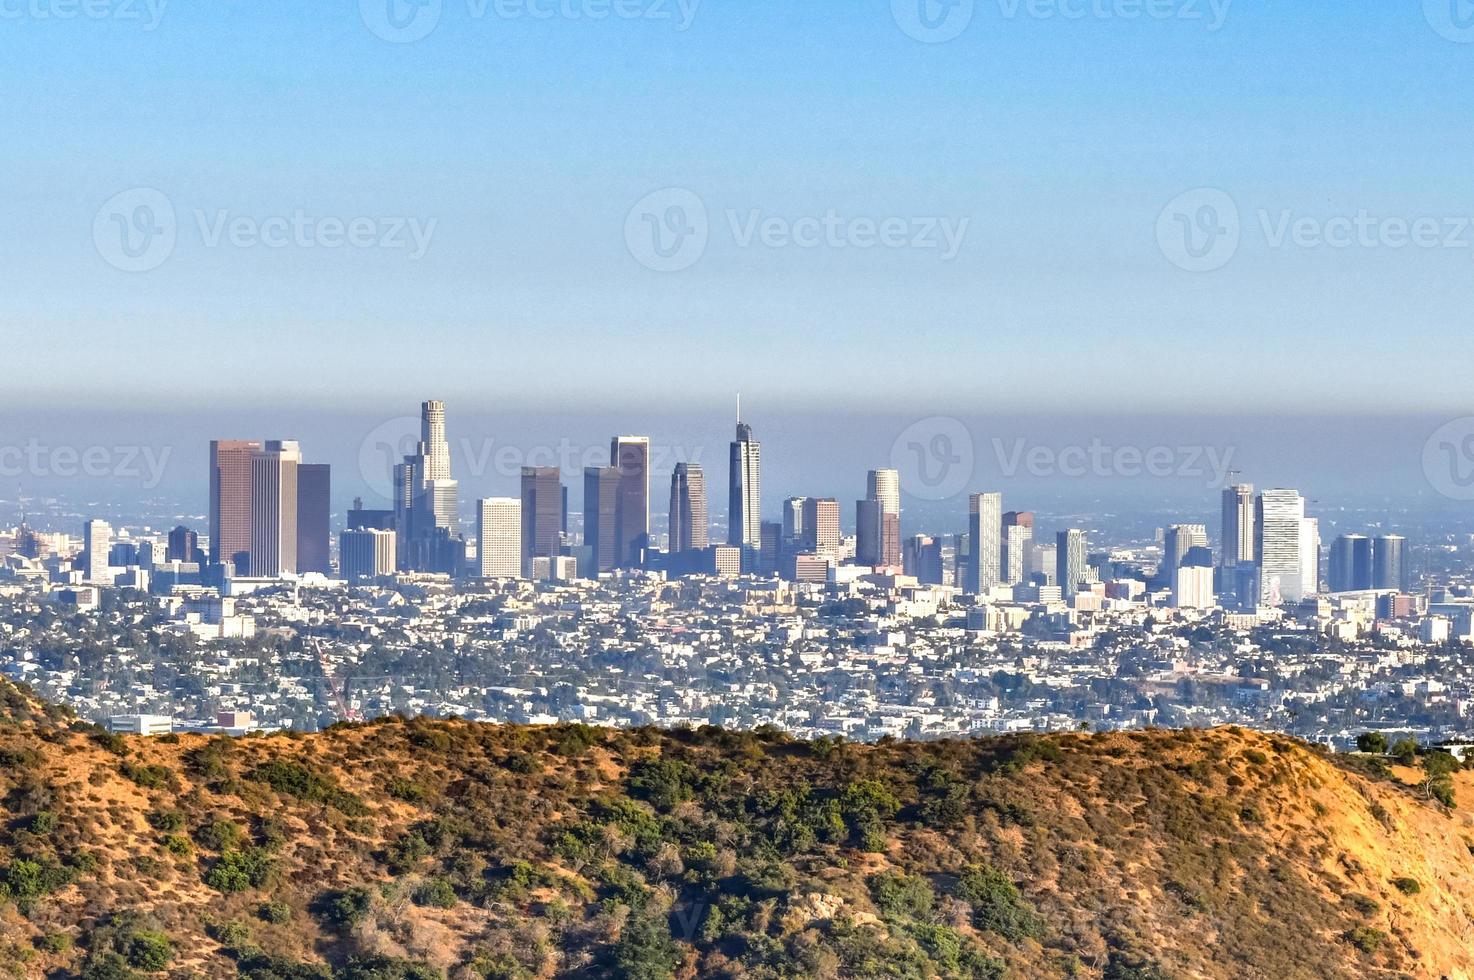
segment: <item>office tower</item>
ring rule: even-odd
[[[673,556],[702,550],[710,546],[707,493],[703,469],[696,463],[678,463],[672,473],[669,515],[669,533],[668,550]]]
[[[1173,607],[1203,610],[1214,608],[1217,604],[1213,585],[1214,571],[1210,564],[1182,564],[1173,569],[1171,582]]]
[[[297,468],[297,568],[300,573],[316,572],[325,575],[331,575],[330,550],[331,526],[331,485],[330,466],[326,464],[300,464]]]
[[[763,521],[761,525],[761,546],[759,554],[758,574],[769,577],[777,573],[781,556],[783,552],[783,527],[782,523]]]
[[[175,562],[195,563],[200,561],[198,542],[198,535],[192,530],[182,525],[176,527],[169,533],[167,547],[165,555],[166,561]]]
[[[1357,585],[1357,551],[1369,543],[1368,539],[1358,534],[1346,534],[1339,537],[1333,542],[1330,552],[1327,574],[1328,588],[1333,593],[1338,593],[1355,591],[1362,587]],[[1368,578],[1370,575],[1370,564],[1368,560]],[[1369,560],[1370,554],[1369,547],[1366,554]]]
[[[856,504],[856,559],[859,564],[878,567],[901,568],[899,472],[893,469],[871,470],[867,477],[867,497]]]
[[[1384,535],[1376,537],[1373,547],[1373,563],[1372,588],[1379,590],[1395,590],[1399,592],[1406,592],[1409,583],[1407,566],[1405,559],[1405,538],[1395,535]]]
[[[967,584],[968,591],[984,595],[1003,582],[1002,571],[1003,523],[1002,497],[1001,493],[973,493],[969,501],[969,546]]]
[[[882,514],[880,501],[872,499],[863,499],[856,502],[856,561],[859,565],[873,567],[881,565]]]
[[[1319,519],[1306,517],[1302,520],[1300,541],[1301,555],[1301,597],[1318,595],[1320,591],[1320,572],[1321,544]]]
[[[917,535],[907,540],[904,551],[904,570],[906,574],[916,578],[920,583],[930,585],[942,585],[946,583],[943,556],[943,546],[939,539],[924,535]]]
[[[805,498],[803,508],[803,547],[806,552],[833,557],[837,556],[841,547],[841,537],[838,501],[833,498]]]
[[[1256,503],[1255,523],[1257,529],[1255,547],[1258,558],[1261,603],[1273,606],[1299,601],[1304,595],[1303,555],[1302,536],[1304,529],[1304,499],[1297,491],[1286,489],[1271,489],[1260,494]]]
[[[478,555],[479,575],[483,578],[514,579],[522,576],[522,528],[521,501],[516,498],[489,498],[480,501],[478,507]]]
[[[268,441],[252,455],[252,515],[249,575],[260,578],[273,578],[297,574],[298,469],[301,459],[300,445],[294,441]]]
[[[394,468],[396,529],[398,533],[399,566],[405,570],[453,572],[459,563],[456,559],[457,549],[461,549],[458,507],[458,485],[451,475],[450,450],[446,435],[446,418],[444,402],[432,400],[421,405],[420,439],[414,452]]]
[[[1088,542],[1084,531],[1075,529],[1057,532],[1056,561],[1056,584],[1060,587],[1063,600],[1070,603],[1079,592],[1081,584],[1085,581],[1088,573]]]
[[[1164,536],[1163,557],[1159,570],[1159,577],[1170,586],[1175,572],[1181,566],[1186,555],[1194,548],[1207,548],[1209,543],[1206,526],[1201,524],[1172,525],[1166,529]]]
[[[761,548],[761,445],[753,439],[752,427],[741,421],[740,402],[739,398],[736,438],[730,445],[729,464],[729,491],[728,544],[741,549],[743,570],[750,573],[757,569]]]
[[[611,465],[619,470],[619,489],[615,520],[616,567],[640,567],[643,563],[645,550],[649,547],[650,533],[649,502],[650,491],[649,480],[650,442],[647,437],[623,436],[611,440]]]
[[[785,550],[802,550],[804,538],[804,514],[806,497],[790,497],[785,500],[783,507],[782,537]]]
[[[252,538],[252,461],[255,453],[262,448],[258,441],[218,440],[210,442],[209,559],[211,563],[232,563],[240,574],[245,574],[249,567]]]
[[[384,529],[361,527],[343,531],[339,537],[342,578],[350,582],[355,582],[394,574],[397,564],[396,532]]]
[[[554,559],[561,555],[564,498],[559,469],[555,467],[524,467],[521,472],[522,562],[524,577],[533,578],[533,564],[536,559]]]
[[[1253,485],[1238,485],[1225,488],[1222,495],[1222,545],[1219,557],[1221,568],[1234,569],[1242,562],[1257,562],[1256,506]]]
[[[584,578],[594,579],[619,567],[618,513],[621,487],[621,473],[618,467],[587,467],[584,472],[584,491],[583,544],[589,556],[581,560],[579,572]]]
[[[1035,515],[1031,512],[1008,512],[1003,515],[1003,550],[1000,573],[1005,585],[1019,585],[1027,580],[1029,554],[1033,542]]]
[[[111,550],[113,530],[109,522],[99,519],[92,519],[85,522],[83,528],[83,536],[84,540],[82,556],[87,582],[102,582],[109,581],[109,558]]]

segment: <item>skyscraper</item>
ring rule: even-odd
[[[803,545],[804,551],[835,558],[840,551],[841,537],[838,501],[833,498],[804,498],[803,511]]]
[[[537,559],[552,559],[561,555],[564,498],[559,469],[555,467],[524,467],[521,472],[522,565],[524,577],[533,578],[533,562]]]
[[[300,464],[297,468],[297,570],[301,573],[317,572],[326,575],[331,574],[330,549],[331,527],[331,481],[330,466],[326,464]]]
[[[1327,578],[1330,592],[1337,593],[1371,589],[1371,541],[1361,534],[1347,534],[1338,537],[1331,547]]]
[[[1301,597],[1312,596],[1320,593],[1320,570],[1321,548],[1320,525],[1319,519],[1307,517],[1302,520],[1300,540],[1301,556]]]
[[[393,574],[397,564],[396,532],[390,530],[371,528],[347,529],[339,535],[341,572],[342,577],[350,583]]]
[[[409,570],[453,572],[458,549],[462,552],[458,508],[458,484],[451,476],[450,448],[446,436],[446,415],[443,401],[431,400],[421,405],[420,436],[415,452],[395,467],[395,505],[400,567]]]
[[[200,561],[197,533],[185,526],[181,525],[175,527],[169,534],[165,557],[167,561],[192,563]]]
[[[1001,493],[975,493],[970,496],[969,509],[969,549],[967,584],[969,591],[979,594],[986,594],[1002,583],[1003,501]]]
[[[1257,529],[1255,546],[1258,559],[1261,603],[1271,605],[1300,601],[1304,594],[1304,549],[1301,538],[1305,530],[1304,498],[1297,491],[1286,489],[1265,490],[1257,499],[1255,521]]]
[[[678,463],[672,475],[669,515],[669,551],[673,556],[706,549],[709,545],[709,527],[707,507],[707,493],[703,469],[696,463]]]
[[[109,568],[109,555],[111,550],[113,530],[109,522],[99,519],[92,519],[85,522],[83,528],[83,536],[84,540],[82,556],[87,581],[100,583],[110,581]]]
[[[857,503],[857,540],[856,559],[860,564],[888,568],[901,568],[903,563],[901,551],[899,471],[892,469],[871,470],[867,476],[867,497]]]
[[[252,462],[254,454],[262,448],[260,442],[236,440],[218,440],[210,442],[209,480],[210,489],[209,510],[209,560],[213,563],[233,563],[238,573],[245,574],[249,568],[252,539]]]
[[[1256,508],[1253,485],[1238,485],[1227,487],[1222,493],[1222,545],[1219,560],[1220,567],[1231,570],[1243,562],[1257,561]]]
[[[1405,538],[1397,535],[1381,535],[1374,540],[1372,587],[1378,590],[1393,590],[1404,592],[1408,587],[1408,571],[1405,559]]]
[[[1072,601],[1079,592],[1081,584],[1086,580],[1088,565],[1088,544],[1085,532],[1076,528],[1057,532],[1056,570],[1056,584],[1060,587],[1063,599],[1067,602]]]
[[[298,496],[298,468],[301,461],[300,445],[294,441],[268,441],[254,453],[252,461],[252,513],[250,559],[250,575],[259,578],[272,578],[296,574],[298,570],[297,540]]]
[[[478,507],[478,557],[479,573],[482,578],[514,579],[522,575],[522,530],[521,501],[516,498],[488,498],[480,501]]]
[[[634,568],[643,565],[644,553],[650,544],[649,485],[650,441],[647,437],[621,436],[611,440],[611,465],[619,470],[619,489],[616,513],[616,566]]]
[[[791,497],[786,499],[783,505],[782,537],[784,548],[788,550],[798,550],[803,547],[804,535],[804,514],[806,497]]]
[[[753,439],[752,428],[742,421],[739,401],[736,439],[730,444],[729,467],[729,488],[728,543],[741,549],[743,570],[747,572],[757,572],[762,544],[761,539],[761,445]]]
[[[579,572],[585,578],[594,579],[619,567],[618,511],[621,488],[621,473],[617,466],[604,467],[586,467],[584,473],[584,495],[583,544],[588,553]]]
[[[1167,528],[1164,535],[1163,558],[1157,575],[1170,587],[1173,583],[1176,570],[1181,567],[1186,556],[1193,548],[1207,548],[1209,544],[1206,526],[1201,524],[1180,524]]]
[[[1003,553],[1000,572],[1006,585],[1019,585],[1028,578],[1028,561],[1033,542],[1035,515],[1031,512],[1008,512],[1003,515]]]

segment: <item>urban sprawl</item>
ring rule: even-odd
[[[21,525],[0,534],[0,672],[123,732],[305,730],[397,712],[538,724],[778,726],[804,736],[939,738],[1021,730],[1246,724],[1344,746],[1368,729],[1454,742],[1465,739],[1474,702],[1474,592],[1460,573],[1413,575],[1405,538],[1385,532],[1340,534],[1327,549],[1299,491],[1227,486],[1215,542],[1206,524],[1168,525],[1150,545],[1093,550],[1087,529],[1063,527],[1044,537],[1030,511],[1006,511],[1000,493],[968,495],[965,533],[902,536],[902,476],[894,469],[871,470],[848,532],[836,498],[787,498],[778,521],[762,519],[760,442],[740,418],[730,447],[725,542],[712,535],[705,472],[694,462],[674,465],[664,535],[651,526],[651,440],[614,437],[608,465],[583,470],[583,516],[571,533],[563,471],[524,467],[520,497],[478,500],[472,534],[463,531],[442,402],[423,403],[418,443],[392,467],[393,506],[373,511],[356,500],[333,543],[330,472],[291,441],[220,441],[210,444],[208,528],[152,529],[85,520],[80,536]],[[1474,550],[1474,536],[1434,543],[1454,569]]]

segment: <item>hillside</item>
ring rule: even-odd
[[[307,736],[118,738],[105,735],[6,686],[0,692],[0,973],[19,976],[398,977],[754,977],[1273,978],[1474,976],[1474,825],[1395,782],[1366,776],[1292,739],[1233,730],[1012,738],[931,744],[796,743],[776,733],[605,731],[574,726],[534,729],[395,719]]]

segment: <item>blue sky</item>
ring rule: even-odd
[[[23,0],[0,15],[5,207],[0,209],[0,327],[8,382],[0,403],[43,398],[83,409],[108,405],[336,405],[393,412],[431,396],[492,411],[727,404],[739,388],[757,404],[929,412],[1466,413],[1474,302],[1474,230],[1457,228],[1474,213],[1474,47],[1436,31],[1438,1],[1233,3],[1215,32],[1208,0],[1169,2],[1172,19],[1124,18],[1139,0],[1091,0],[1084,18],[1033,16],[1009,0],[979,0],[962,35],[942,44],[908,37],[887,0],[704,1],[684,32],[668,20],[505,16],[446,0],[428,37],[399,45],[374,36],[357,2],[169,4],[151,31],[145,0],[97,0],[107,19],[58,19],[69,0]],[[925,248],[778,247],[742,241],[734,225],[771,218],[781,228],[833,213],[853,244],[857,222],[904,221],[910,242],[932,221],[967,222],[955,258]],[[1239,210],[1241,244],[1224,267],[1198,273],[1175,266],[1157,233],[1164,207],[1198,187],[1223,191]],[[666,273],[641,264],[625,233],[635,203],[668,187],[692,193],[708,213],[709,243],[692,266]],[[174,212],[175,244],[157,268],[123,272],[98,243],[108,203],[141,187],[161,193]],[[1365,213],[1378,224],[1434,219],[1438,247],[1316,246],[1328,223]],[[300,213],[308,223],[371,221],[374,246],[260,245],[263,227]],[[430,230],[421,256],[388,244],[397,224]],[[1311,245],[1273,244],[1275,225],[1308,220]],[[210,240],[210,228],[241,220],[245,244]]]

